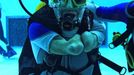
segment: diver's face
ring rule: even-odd
[[[86,3],[86,0],[51,0],[54,6],[53,6],[56,16],[58,16],[58,18],[64,17],[68,15],[69,15],[74,19],[72,20],[77,20],[81,19],[83,14]]]

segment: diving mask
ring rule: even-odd
[[[59,6],[66,6],[67,5],[69,1],[71,1],[71,2],[74,8],[75,7],[80,7],[85,5],[87,1],[87,0],[51,0],[51,4],[58,4],[59,2]]]

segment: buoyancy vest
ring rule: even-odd
[[[61,34],[61,30],[58,24],[58,22],[54,14],[54,11],[52,10],[53,9],[47,6],[46,6],[42,8],[38,11],[34,13],[35,14],[31,16],[29,20],[28,25],[29,25],[33,22],[38,22],[50,29],[58,33],[59,34]],[[48,69],[46,70],[53,72],[57,70],[61,70],[66,72],[69,73],[73,74],[77,74],[87,68],[92,64],[96,62],[96,60],[98,52],[98,48],[96,48],[96,49],[89,53],[87,53],[88,57],[88,60],[91,61],[93,61],[87,64],[82,68],[81,67],[78,71],[74,71],[76,72],[70,70],[70,69],[65,68],[59,65],[58,63],[62,62],[61,61],[62,56],[58,55],[55,55],[46,53],[46,55],[47,55],[49,59],[48,60],[48,62],[45,62],[44,63],[45,67],[48,67],[44,69]],[[86,10],[84,13],[84,15],[82,21],[82,22],[79,29],[78,34],[80,34],[87,30],[88,30],[88,23],[90,22],[87,22],[87,17],[88,17],[92,18],[90,20],[91,25],[94,25],[93,24],[93,14],[89,11]],[[54,66],[49,66],[46,64],[50,64],[48,63],[49,62],[52,60],[50,59],[54,60],[58,60]],[[26,50],[22,52],[21,56],[25,55],[29,57],[33,56],[33,53],[27,54],[25,54]],[[23,48],[23,49],[27,49],[24,47],[28,45],[29,44],[30,44],[29,38],[27,38],[27,40]],[[32,63],[36,63],[36,65],[38,64],[35,61],[36,60],[32,57],[31,61],[33,61]],[[18,63],[22,64],[23,61],[21,61],[22,60],[20,56],[20,61],[20,62]],[[24,72],[20,70],[22,70],[21,65],[19,70],[22,72]],[[29,50],[30,52],[33,50]],[[88,15],[91,14],[90,16]],[[91,27],[93,26],[89,26]],[[35,67],[34,65],[33,67]],[[19,74],[21,75],[21,73]],[[61,68],[58,68],[59,67]],[[54,68],[56,69],[53,69]]]

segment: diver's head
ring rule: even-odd
[[[66,14],[70,14],[74,15],[74,19],[77,19],[82,17],[86,4],[91,0],[49,0],[48,4],[49,4],[50,7],[54,9],[55,15],[56,15],[58,19],[65,15]]]
[[[90,2],[90,0],[49,0],[48,3],[48,4],[52,9],[53,7],[54,12],[56,17],[59,22],[66,21],[67,21],[68,24],[75,23],[75,24],[80,23],[81,23],[81,19],[82,19],[85,8],[88,2]]]

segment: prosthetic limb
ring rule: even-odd
[[[1,20],[0,21],[0,40],[1,40],[6,43],[7,42],[4,37],[3,34],[3,32]],[[0,46],[0,54],[3,55],[7,52]],[[0,19],[1,17],[1,7],[0,9]]]
[[[0,21],[0,40],[5,44],[6,44],[7,49],[7,53],[1,46],[0,49],[0,54],[1,54],[6,57],[7,56],[9,58],[17,54],[9,45],[6,38],[4,36],[4,32],[3,32],[1,20]],[[1,17],[1,8],[0,10],[0,19]]]

